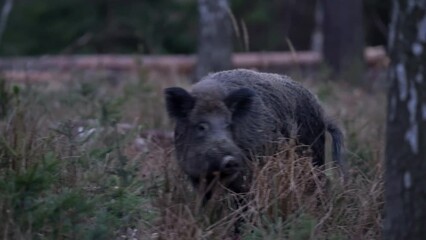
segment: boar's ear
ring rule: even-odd
[[[247,88],[243,88],[233,91],[226,97],[224,101],[227,106],[231,111],[233,113],[233,117],[239,117],[245,115],[250,109],[255,93],[251,90]]]
[[[171,88],[166,88],[164,91],[165,95],[167,112],[171,118],[179,119],[187,117],[188,113],[191,111],[195,104],[195,99],[185,90],[181,88],[177,87],[169,87]]]

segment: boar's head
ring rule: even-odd
[[[203,182],[207,187],[218,180],[233,191],[240,191],[242,174],[246,166],[244,151],[235,139],[234,129],[240,118],[249,117],[247,116],[253,101],[254,93],[251,89],[243,88],[237,89],[225,94],[226,93],[213,94],[209,92],[190,93],[181,88],[175,87],[165,89],[167,112],[171,118],[175,120],[175,144],[177,159],[180,166],[183,170],[190,178],[192,182],[197,188]]]

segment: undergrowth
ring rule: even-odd
[[[274,156],[262,157],[262,164],[253,163],[253,181],[249,192],[240,197],[222,188],[206,206],[201,208],[200,199],[175,163],[169,132],[171,127],[163,108],[162,88],[167,85],[183,84],[178,79],[173,82],[143,75],[114,84],[105,83],[104,79],[81,80],[67,83],[63,87],[51,89],[44,85],[16,85],[0,80],[0,196],[0,236],[4,239],[234,239],[234,227],[239,224],[241,239],[379,239],[381,230],[381,211],[383,203],[382,162],[381,144],[383,112],[378,110],[383,100],[380,93],[375,96],[340,86],[312,84],[314,90],[319,92],[328,112],[341,122],[346,132],[347,160],[350,166],[350,176],[347,183],[341,182],[331,167],[321,171],[312,167],[310,159],[298,157],[293,147],[286,147]],[[244,199],[243,204],[236,208],[235,199]]]

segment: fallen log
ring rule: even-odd
[[[181,74],[190,74],[196,63],[196,59],[194,55],[122,55],[108,54],[106,55],[63,55],[32,57],[6,57],[0,58],[0,71],[6,79],[17,80],[28,80],[43,81],[52,78],[52,74],[60,78],[73,71],[86,70],[139,71],[139,70],[152,71],[166,71]],[[278,68],[313,66],[319,65],[322,61],[322,57],[318,52],[305,51],[298,52],[261,52],[235,53],[232,60],[234,68],[258,68],[265,69],[273,67]],[[389,60],[383,47],[367,47],[364,54],[366,62],[369,67],[386,67]]]

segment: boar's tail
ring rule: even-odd
[[[347,178],[347,165],[342,153],[343,147],[344,149],[343,138],[343,134],[342,132],[336,124],[330,121],[328,121],[327,126],[327,130],[330,134],[332,138],[332,157],[334,162],[337,166],[338,167],[343,178],[344,182],[346,182]]]

